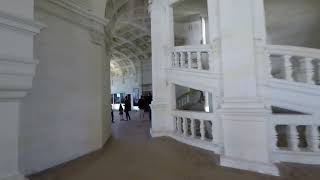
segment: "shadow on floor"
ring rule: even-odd
[[[113,126],[113,135],[102,149],[98,151],[70,162],[29,177],[32,180],[280,180],[320,180],[320,166],[309,166],[289,164],[283,164],[279,165],[282,173],[282,177],[275,177],[218,166],[218,157],[212,153],[180,143],[170,138],[156,138],[152,139],[149,134],[149,120],[140,120],[139,113],[132,112],[133,121],[119,121],[115,116],[116,122]]]

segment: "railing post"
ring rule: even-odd
[[[185,52],[182,51],[180,54],[181,54],[180,63],[180,68],[185,68],[185,60],[186,56],[185,58]]]
[[[215,66],[215,59],[212,57],[214,57],[212,48],[210,47],[208,51],[208,59],[209,67],[209,71],[218,73],[218,72],[214,70],[219,68],[217,67],[219,66]]]
[[[204,120],[200,120],[200,126],[201,140],[205,140],[205,127]]]
[[[192,138],[195,138],[196,134],[195,136],[195,119],[191,119],[191,134]]]
[[[181,134],[182,131],[181,126],[181,117],[177,116],[177,129],[179,134]]]
[[[272,66],[271,55],[269,52],[266,57],[267,57],[267,60],[265,64],[266,64],[266,67],[267,79],[272,79],[273,78],[272,71]]]
[[[313,79],[315,70],[314,72],[314,68],[312,62],[313,58],[304,58],[305,70],[306,77],[306,81],[308,84],[315,85],[315,81]]]
[[[188,58],[188,69],[191,69],[192,67],[192,59],[191,52],[189,51],[187,52]]]
[[[186,136],[187,136],[188,127],[187,124],[187,118],[183,117],[182,120],[183,118],[183,135]]]
[[[216,139],[217,137],[215,135],[216,132],[215,131],[216,128],[215,127],[216,125],[214,120],[211,120],[211,125],[212,123],[211,128],[212,142],[215,143],[216,143]]]
[[[173,121],[174,132],[177,132],[178,128],[177,123],[177,117],[175,116],[173,116],[173,119],[174,123]]]
[[[318,77],[316,77],[316,84],[319,84],[320,86],[320,60],[317,60],[316,63],[318,71],[317,73]]]
[[[180,59],[179,61],[180,58],[179,55],[180,53],[179,52],[175,52],[175,67],[178,68],[179,66]]]
[[[197,62],[198,70],[202,70],[202,66],[201,55],[201,51],[198,51],[197,54]]]
[[[298,146],[299,144],[299,136],[297,130],[297,126],[295,125],[289,125],[288,139],[288,143],[289,149],[294,151],[298,151],[300,150]]]
[[[271,136],[272,136],[271,140],[272,138],[272,145],[273,151],[275,151],[279,150],[277,143],[278,145],[278,137],[279,139],[278,133],[276,127],[278,126],[274,125],[270,126],[272,127]]]
[[[176,52],[172,51],[171,54],[171,58],[172,64],[171,62],[173,69],[176,65]]]
[[[307,127],[307,141],[310,146],[310,150],[314,152],[316,152],[320,151],[319,147],[320,145],[320,135],[318,130],[318,126],[316,125],[312,125]]]
[[[285,55],[283,56],[284,58],[285,74],[285,77],[287,81],[294,81],[292,75],[293,75],[293,71],[292,68],[293,68],[291,60],[292,56],[288,55]]]

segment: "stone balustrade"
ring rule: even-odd
[[[182,108],[187,105],[190,104],[196,104],[199,100],[200,96],[200,92],[195,90],[192,90],[188,92],[178,97],[177,96],[177,100],[176,105],[178,109]]]
[[[214,114],[210,113],[195,112],[187,111],[173,111],[174,124],[175,134],[184,136],[184,137],[193,139],[194,140],[204,141],[209,142],[213,142],[214,140],[214,134],[215,130],[214,125],[215,124],[214,119]]]
[[[272,150],[276,155],[275,159],[280,161],[291,162],[318,164],[319,160],[320,150],[320,121],[312,115],[273,115],[271,119],[271,128],[270,130],[271,134]]]
[[[270,72],[270,77],[273,78],[281,79],[292,82],[305,83],[312,85],[320,85],[320,50],[316,49],[301,47],[285,46],[271,45],[267,47],[267,51],[270,58],[269,68]]]
[[[200,45],[196,46],[175,46],[171,52],[171,66],[172,68],[185,69],[193,70],[206,71],[212,71],[214,70],[213,63],[213,53],[209,45]]]

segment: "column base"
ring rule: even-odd
[[[170,133],[169,132],[159,131],[153,131],[151,128],[150,130],[150,134],[152,138],[162,137],[166,137],[170,136]]]
[[[265,174],[276,176],[280,176],[280,173],[278,167],[271,163],[254,162],[240,159],[233,158],[231,157],[221,156],[220,159],[220,165],[226,167],[244,170],[260,173]]]
[[[27,180],[29,179],[25,178],[25,176],[21,174],[18,174],[14,175],[6,177],[0,177],[0,180]]]

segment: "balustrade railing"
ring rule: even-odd
[[[176,104],[178,109],[183,107],[189,104],[196,103],[198,101],[199,101],[200,96],[200,92],[195,90],[192,90],[184,94],[177,98],[177,102]],[[195,97],[198,93],[199,95],[199,96],[195,98]]]
[[[197,70],[212,71],[214,70],[213,63],[214,63],[213,52],[209,45],[200,45],[196,46],[178,46],[174,47],[171,53],[171,67],[174,68],[184,69]]]
[[[271,67],[268,67],[270,71],[270,77],[273,78],[281,79],[293,82],[305,83],[313,85],[320,85],[320,50],[318,49],[299,47],[288,46],[270,45],[267,49],[270,61],[268,64]]]
[[[173,111],[174,124],[175,134],[184,136],[184,137],[206,142],[214,142],[215,134],[217,122],[214,118],[214,114],[210,113],[205,113],[186,111]]]
[[[276,152],[282,151],[283,152],[293,152],[297,153],[302,152],[307,152],[320,153],[320,120],[316,120],[315,116],[307,115],[273,115],[271,121],[272,125],[271,126],[273,151]]]

